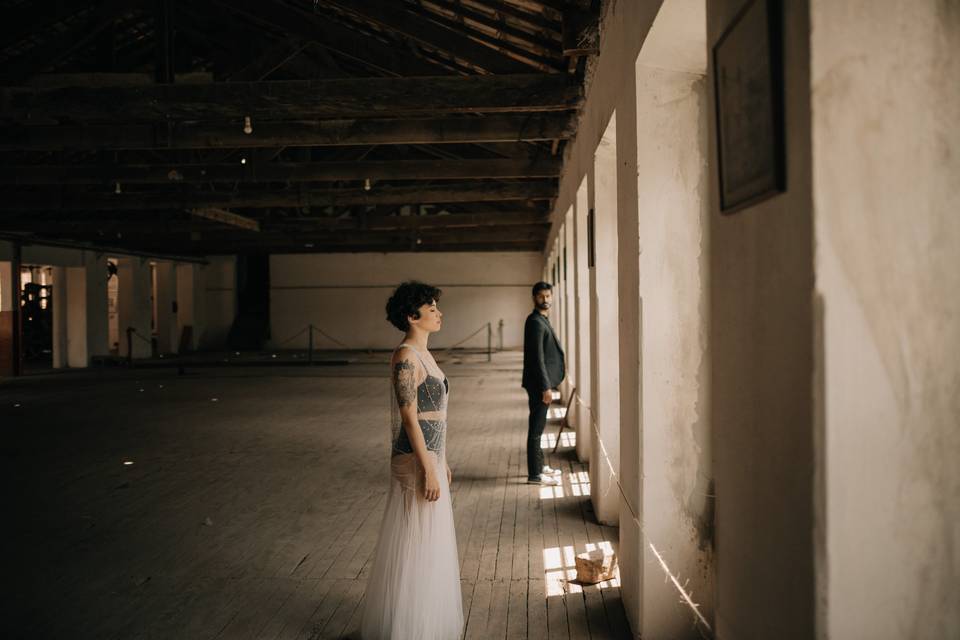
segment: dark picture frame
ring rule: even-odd
[[[787,190],[786,169],[782,12],[780,0],[749,0],[714,45],[712,52],[714,75],[720,209],[723,214],[731,214]]]

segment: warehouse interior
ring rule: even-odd
[[[429,345],[451,383],[449,453],[467,638],[822,639],[960,637],[960,194],[960,6],[936,0],[909,3],[813,0],[248,0],[222,1],[9,0],[0,49],[0,404],[13,540],[2,605],[12,638],[360,638],[358,625],[389,476],[390,355],[403,336],[385,320],[384,304],[398,283],[415,279],[442,288],[443,327]],[[524,321],[532,309],[531,286],[542,279],[554,287],[549,320],[566,355],[566,378],[557,388],[542,446],[549,464],[562,472],[558,488],[525,483],[526,395],[520,387]],[[595,548],[617,554],[617,577],[594,584],[578,582],[574,556]]]

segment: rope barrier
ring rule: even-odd
[[[601,453],[610,471],[612,477],[628,510],[640,534],[657,559],[667,578],[678,591],[684,604],[693,611],[697,619],[706,629],[710,635],[706,637],[713,637],[713,629],[700,611],[699,606],[692,599],[692,594],[687,592],[673,574],[661,555],[647,535],[644,527],[637,513],[626,494],[620,480],[619,475],[611,460],[600,433],[591,407],[582,401],[579,390],[575,389],[574,394],[577,404],[588,410],[590,414],[590,423],[593,430],[596,435]]]
[[[444,349],[445,352],[448,352],[457,347],[463,344],[471,339],[477,335],[482,331],[491,327],[489,322],[483,325],[477,330],[462,340]]]
[[[139,338],[146,343],[152,345],[152,340],[146,338],[139,333],[136,329],[129,328],[130,333],[134,336]]]
[[[303,334],[308,330],[309,326],[305,326],[305,327],[295,334],[283,341],[276,343],[273,347],[279,347],[284,345],[290,342]]]
[[[336,339],[331,336],[318,327],[314,325],[310,325],[311,328],[318,333],[332,342],[346,349],[351,349],[351,347]]]

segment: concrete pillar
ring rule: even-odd
[[[576,328],[575,317],[576,303],[574,291],[574,281],[577,275],[573,264],[574,242],[574,229],[573,208],[570,206],[565,217],[564,234],[563,268],[564,272],[565,324],[564,345],[569,392],[578,384],[576,373],[576,358],[575,335]],[[576,409],[572,404],[570,409],[572,415]],[[569,422],[573,423],[573,418],[571,414]]]
[[[52,294],[51,298],[52,310],[52,365],[55,369],[67,367],[67,327],[68,321],[67,284],[66,267],[53,266],[52,271]]]
[[[146,358],[152,355],[151,343],[151,289],[150,266],[148,260],[138,257],[124,257],[118,259],[119,297],[119,354],[124,357],[128,357],[127,329],[132,327],[136,334],[132,338],[132,357],[137,358]]]
[[[177,337],[178,345],[185,327],[190,327],[190,338],[185,346],[189,350],[195,350],[199,347],[201,334],[203,330],[204,306],[201,266],[193,264],[178,264],[176,268],[177,272],[177,301],[178,305],[177,322]]]
[[[716,581],[715,635],[719,638],[767,638],[807,640],[815,637],[814,510],[814,269],[809,41],[821,28],[810,29],[810,4],[802,0],[774,3],[782,9],[785,110],[786,190],[729,214],[720,212],[719,168],[710,171],[711,209],[709,218],[710,358],[710,420],[713,427],[711,461],[717,489],[715,525]],[[838,60],[815,93],[849,101],[847,80],[875,68],[880,74],[866,82],[892,89],[891,97],[911,92],[918,67],[903,59],[900,42],[881,36],[878,51],[892,56],[908,81],[898,85],[889,78],[871,50],[862,50],[857,41],[847,40],[859,10],[845,2],[837,4],[836,13],[847,21],[827,21],[852,48]],[[854,140],[865,155],[852,159],[839,154],[836,176],[845,194],[858,193],[843,172],[867,159],[885,164],[900,153],[900,148],[878,149],[867,131],[883,138],[910,119],[923,118],[924,110],[909,110],[885,123],[861,111],[855,117],[865,130],[837,129]],[[741,0],[712,0],[706,3],[708,44],[716,43],[745,7]],[[904,621],[924,618],[921,613],[885,626],[876,634],[862,628],[833,638],[945,637],[950,634],[914,634]],[[856,225],[852,239],[880,248],[878,229],[857,219],[850,207],[842,206],[831,212],[831,221]],[[880,582],[901,583],[904,575],[896,571],[865,577],[850,570],[851,604]],[[707,78],[711,160],[717,159],[714,69]],[[896,495],[896,489],[873,485],[868,488],[885,512],[898,513],[897,504],[881,497]],[[910,194],[919,185],[898,175],[883,180],[907,185],[901,211],[920,211]],[[877,425],[868,421],[856,441],[862,452],[874,451]],[[856,531],[857,556],[883,527]],[[888,609],[902,594],[883,598],[867,608],[871,613]],[[864,190],[869,209],[884,200],[874,189],[880,181]],[[895,340],[896,366],[910,369],[900,358],[910,348]],[[917,437],[916,425],[907,421],[895,438]],[[885,253],[881,263],[897,271],[902,267],[895,254]],[[865,505],[858,500],[850,504],[852,521],[860,521]],[[886,554],[874,561],[888,568],[896,566]],[[868,103],[875,109],[888,108],[885,97]],[[877,399],[868,394],[858,401],[878,408]],[[900,539],[902,547],[915,547],[911,538]],[[857,365],[859,379],[861,360],[853,356],[848,363]],[[851,435],[853,425],[845,421],[840,427]],[[903,35],[911,31],[898,24],[894,32]],[[842,254],[851,254],[853,246],[842,246]],[[896,3],[885,4],[884,14]],[[912,282],[906,291],[918,290]],[[850,606],[838,609],[843,616]]]
[[[15,297],[12,268],[12,263],[8,261],[0,261],[0,312],[8,312],[13,311]]]
[[[640,584],[652,566],[641,562],[643,543],[641,519],[644,505],[640,484],[641,468],[640,408],[642,403],[640,380],[641,360],[640,343],[640,327],[642,312],[639,295],[639,255],[637,177],[637,113],[635,79],[631,76],[623,85],[616,109],[615,150],[616,189],[613,193],[616,200],[617,234],[616,239],[616,300],[619,377],[618,397],[620,454],[619,477],[623,492],[618,503],[620,528],[621,586],[628,618],[635,629],[640,621]],[[652,639],[677,636],[648,636]]]
[[[641,365],[639,479],[642,527],[640,600],[635,597],[633,580],[623,581],[624,598],[631,623],[639,616],[639,625],[631,627],[652,640],[692,636],[695,624],[706,630],[667,574],[676,578],[709,625],[713,619],[713,482],[710,439],[707,286],[709,214],[707,160],[705,6],[684,0],[668,0],[663,4],[635,68],[636,181],[638,209],[639,270]],[[690,23],[702,25],[698,38],[676,38],[675,24],[688,31]],[[621,521],[621,556],[625,556],[625,538],[637,535]],[[626,468],[627,445],[622,442],[621,465]],[[685,69],[676,68],[685,60]]]
[[[86,321],[86,344],[88,359],[95,356],[104,356],[110,353],[108,317],[107,270],[107,256],[92,252],[86,252],[84,257],[85,271],[85,291],[86,303],[85,307]]]
[[[158,349],[161,354],[177,353],[179,338],[177,312],[177,267],[173,262],[157,261],[156,266],[156,287],[157,331]]]
[[[577,436],[576,445],[577,458],[582,462],[586,462],[590,459],[592,431],[590,409],[592,405],[590,327],[590,269],[588,265],[588,241],[587,221],[589,208],[587,181],[585,176],[578,189],[574,210],[574,258],[575,342],[575,376],[578,387],[578,400],[575,404],[574,422]]]
[[[619,473],[620,429],[619,338],[617,268],[618,264],[617,231],[617,184],[616,113],[614,113],[596,150],[594,168],[595,234],[596,246],[595,267],[591,271],[591,338],[593,355],[591,365],[591,384],[594,394],[593,414],[594,426],[592,453],[590,464],[591,494],[595,513],[601,523],[613,525],[618,523],[620,502],[615,473]]]
[[[15,322],[14,316],[15,310],[14,306],[16,298],[12,262],[3,260],[0,264],[0,377],[14,375],[14,366],[15,346],[13,342]]]
[[[87,367],[89,363],[88,326],[87,267],[70,267],[65,269],[66,274],[67,304],[66,314],[67,318],[67,333],[66,366],[73,368],[80,368]]]

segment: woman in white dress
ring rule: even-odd
[[[405,282],[396,289],[387,304],[387,319],[405,334],[404,342],[394,351],[391,362],[393,392],[391,417],[392,445],[390,487],[377,547],[366,590],[361,626],[362,640],[456,640],[462,635],[463,619],[458,559],[450,490],[451,473],[446,461],[446,414],[449,383],[427,348],[429,335],[441,329],[442,315],[437,306],[441,290],[418,282]]]

